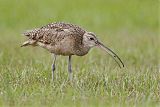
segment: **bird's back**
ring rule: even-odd
[[[58,42],[65,38],[65,37],[70,36],[83,36],[86,31],[78,26],[76,25],[71,24],[67,23],[59,22],[55,22],[57,23],[52,23],[47,25],[40,28],[34,29],[35,30],[30,30],[24,33],[24,35],[29,37],[29,39],[31,39],[42,42],[48,44],[53,43],[51,42],[56,42],[56,41]]]
[[[47,25],[40,28],[39,28],[25,32],[24,35],[29,37],[29,39],[35,41],[35,43],[38,43],[43,46],[41,47],[48,48],[47,46],[50,46],[49,51],[53,51],[63,55],[68,53],[70,54],[74,54],[73,50],[79,48],[79,45],[83,43],[82,42],[83,36],[86,31],[78,26],[76,25],[70,24],[68,23],[58,22],[56,23],[52,23]],[[52,46],[52,50],[51,48]],[[71,49],[68,49],[69,48]],[[68,51],[65,51],[66,50]],[[65,52],[62,52],[63,51]]]

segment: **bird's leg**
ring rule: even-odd
[[[69,79],[72,80],[72,71],[71,60],[71,56],[69,56],[68,63],[68,69],[69,75]]]
[[[53,58],[52,69],[52,80],[54,80],[54,76],[55,66],[56,59],[56,55],[54,54]]]

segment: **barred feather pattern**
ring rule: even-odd
[[[59,22],[56,23],[52,23],[47,25],[40,28],[34,29],[35,30],[30,30],[24,33],[25,36],[29,37],[29,40],[34,40],[36,42],[40,42],[46,45],[52,46],[52,50],[54,50],[54,53],[66,54],[68,52],[70,54],[76,54],[73,52],[79,52],[79,55],[83,54],[81,53],[80,52],[83,39],[83,36],[86,31],[80,27],[76,25],[67,23]],[[64,51],[63,45],[66,46],[62,43],[66,43],[66,45],[70,45],[70,49],[68,49],[68,51],[63,53],[62,51]],[[64,42],[64,40],[66,41],[70,41],[68,42]],[[51,49],[47,49],[50,51],[51,51]],[[56,46],[58,47],[53,47]]]
[[[24,35],[28,36],[29,38],[30,39],[31,39],[42,42],[47,44],[51,44],[53,45],[57,43],[55,42],[59,42],[63,39],[68,36],[78,36],[82,37],[86,31],[78,26],[76,25],[71,24],[67,23],[59,22],[55,22],[57,23],[52,23],[47,25],[40,28],[34,29],[35,30],[30,30],[24,33]]]

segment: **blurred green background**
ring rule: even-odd
[[[0,0],[0,106],[77,106],[102,106],[106,105],[111,106],[158,106],[160,95],[160,77],[159,66],[160,52],[159,45],[160,47],[159,38],[159,19],[158,14],[159,0],[42,0]],[[56,77],[54,82],[51,81],[51,65],[52,61],[48,52],[40,48],[31,48],[33,47],[20,48],[21,43],[25,41],[25,37],[21,35],[25,30],[31,29],[45,25],[52,22],[67,22],[79,25],[87,30],[96,33],[98,38],[116,52],[123,60],[126,66],[124,69],[119,69],[111,58],[105,55],[106,54],[97,49],[93,49],[89,54],[83,57],[74,57],[73,60],[74,82],[70,84],[67,80],[67,63],[65,57],[60,57],[57,62]]]
[[[1,28],[8,29],[22,29],[28,27],[35,27],[43,25],[47,23],[58,21],[65,21],[77,24],[84,26],[89,29],[93,29],[97,31],[94,32],[102,31],[120,29],[138,30],[157,30],[158,26],[158,1],[156,0],[140,0],[142,1],[136,0],[91,0],[93,1],[87,0],[78,0],[80,1],[68,0],[67,1],[61,0],[57,1],[53,0],[40,1],[34,0],[10,0],[12,1],[6,0],[1,0],[0,7],[1,15],[0,19],[1,23]]]

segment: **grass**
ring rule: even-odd
[[[46,1],[30,0],[25,0],[21,1],[17,0],[0,0],[0,33],[1,31],[0,40],[0,106],[14,106],[16,107],[29,106],[33,107],[38,106],[82,107],[86,106],[89,107],[106,106],[117,107],[121,106],[128,107],[128,106],[137,107],[142,106],[147,107],[160,106],[160,80],[159,61],[160,57],[158,25],[158,0],[107,0],[109,1],[101,0],[91,0],[93,1],[85,0],[77,1],[71,0],[65,1],[61,0],[57,1],[44,0]],[[36,47],[37,48],[32,47],[20,48],[20,45],[26,38],[20,35],[24,30],[41,26],[54,21],[63,21],[77,24],[90,31],[95,32],[101,41],[112,49],[121,57],[125,64],[125,68],[119,69],[115,62],[110,57],[100,50],[95,48],[90,51],[89,54],[83,57],[78,57],[74,56],[73,61],[73,82],[68,82],[67,61],[66,57],[59,56],[57,62],[57,67],[55,73],[55,79],[53,83],[51,80],[51,64],[52,62],[50,53],[43,49]]]

